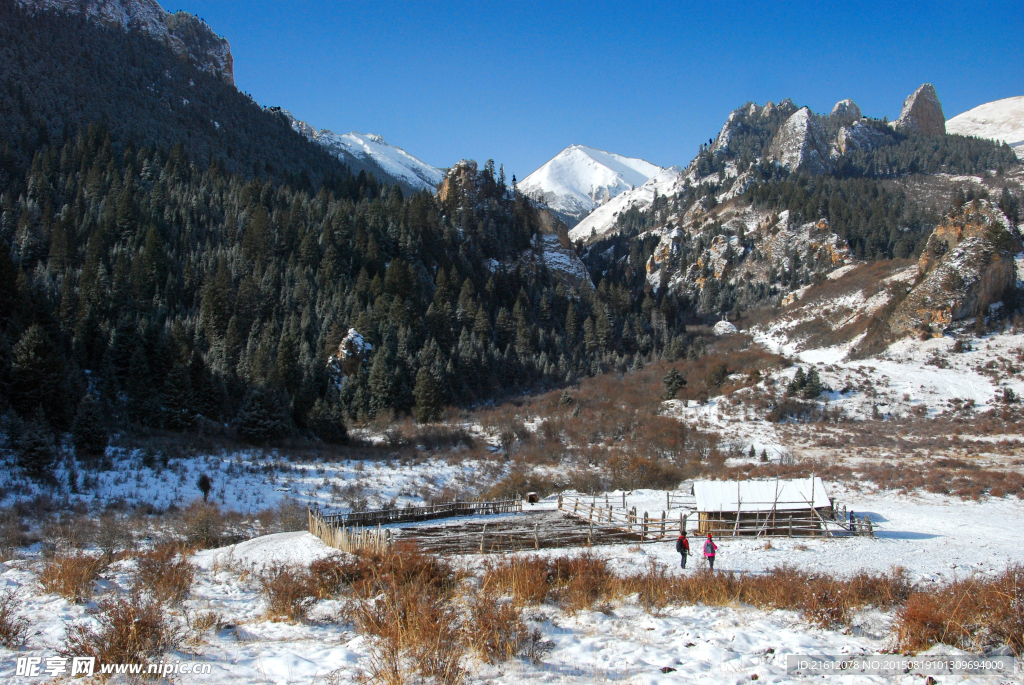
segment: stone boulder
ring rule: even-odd
[[[898,120],[892,124],[897,131],[918,132],[927,135],[945,135],[945,119],[940,101],[932,84],[923,84],[904,101],[902,112]]]
[[[896,336],[928,326],[940,331],[956,321],[974,316],[1000,300],[1016,279],[1014,252],[1020,249],[1020,238],[1010,227],[1010,223],[998,208],[986,201],[975,201],[946,217],[930,236],[919,261],[919,282],[893,312],[890,324],[890,331]]]

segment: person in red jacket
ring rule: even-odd
[[[685,569],[686,567],[687,558],[690,553],[690,546],[685,530],[682,530],[678,538],[676,544],[676,550],[681,556],[681,568]]]
[[[717,545],[713,542],[711,533],[709,533],[703,547],[703,552],[708,562],[710,568],[713,572]]]

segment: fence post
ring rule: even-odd
[[[538,524],[536,523],[535,522],[534,532],[535,550],[539,550]]]
[[[483,554],[484,552],[484,547],[486,528],[487,523],[484,523],[481,531],[480,546],[480,553]]]
[[[645,539],[648,531],[648,513],[649,512],[645,511],[643,516],[642,535],[642,540]]]
[[[563,501],[563,497],[562,493],[559,493],[557,503],[558,501],[558,507],[557,505],[558,510],[561,510],[562,508]]]
[[[792,515],[789,516],[788,527],[788,537],[792,538],[793,536],[793,519]]]
[[[663,511],[661,517],[661,538],[664,538],[666,534],[666,513],[667,512]]]
[[[625,491],[622,491],[622,504],[624,511],[627,507],[626,498],[626,494]]]

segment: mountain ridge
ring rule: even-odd
[[[345,161],[347,155],[380,168],[386,175],[397,180],[402,184],[415,191],[426,190],[434,193],[444,177],[444,171],[423,162],[403,149],[386,143],[381,135],[356,133],[337,134],[327,129],[317,129],[306,122],[296,119],[288,110],[280,110],[283,115],[290,120],[293,130],[321,146]]]

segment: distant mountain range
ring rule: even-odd
[[[656,174],[662,171],[661,167],[637,158],[631,158],[579,145],[573,145],[566,148],[519,183],[518,187],[521,192],[535,200],[543,203],[563,217],[571,226],[594,210],[622,193],[644,184]]]

